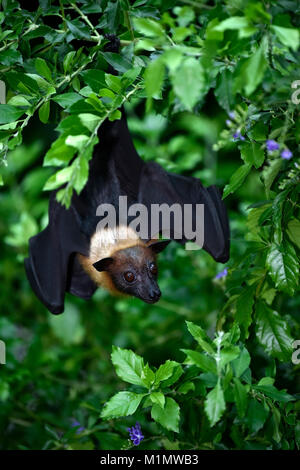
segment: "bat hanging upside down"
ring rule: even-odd
[[[29,256],[25,261],[26,274],[35,293],[51,313],[58,314],[63,312],[65,291],[85,299],[90,299],[98,286],[106,288],[113,294],[119,293],[135,296],[148,303],[153,303],[159,300],[161,294],[157,282],[157,254],[163,250],[172,239],[182,244],[194,240],[186,237],[185,230],[179,230],[181,234],[178,238],[178,223],[173,220],[169,226],[169,240],[163,240],[153,237],[151,207],[166,204],[170,207],[175,204],[182,209],[188,204],[192,209],[190,213],[194,227],[197,213],[196,206],[202,204],[204,208],[203,247],[216,261],[225,263],[229,257],[229,229],[227,213],[219,191],[215,186],[205,188],[198,179],[169,173],[156,163],[143,161],[136,152],[127,125],[124,113],[120,121],[105,121],[99,131],[99,140],[89,164],[89,178],[81,194],[73,194],[70,208],[66,209],[56,200],[56,192],[51,193],[49,208],[49,224],[43,231],[30,239],[29,246]],[[140,237],[137,230],[131,227],[132,216],[127,215],[127,219],[120,215],[120,199],[126,195],[128,207],[138,203],[149,210],[147,217],[148,237]],[[103,221],[104,215],[97,215],[97,207],[108,204],[115,208],[119,220],[114,227],[99,227],[99,222]],[[155,236],[162,232],[164,226],[155,227]]]

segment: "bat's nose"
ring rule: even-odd
[[[161,293],[159,289],[154,289],[156,290],[152,290],[149,294],[149,296],[152,301],[156,301],[160,299]]]

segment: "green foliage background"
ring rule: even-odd
[[[291,0],[262,2],[249,0],[204,2],[164,0],[144,1],[42,1],[25,5],[15,1],[2,1],[0,15],[0,79],[6,83],[6,103],[0,105],[0,143],[3,185],[0,194],[0,226],[1,240],[0,339],[6,342],[6,365],[0,365],[0,447],[4,449],[131,449],[127,428],[140,421],[145,438],[138,448],[161,449],[294,449],[300,446],[299,399],[299,365],[292,363],[293,342],[300,339],[299,253],[300,243],[299,196],[299,106],[295,81],[299,78],[299,2]],[[164,296],[154,307],[135,300],[113,299],[100,289],[89,303],[67,294],[65,314],[52,317],[33,295],[22,268],[29,238],[47,225],[48,190],[66,186],[58,192],[59,201],[68,206],[73,190],[80,192],[88,177],[88,164],[103,119],[120,119],[120,106],[125,105],[130,129],[142,159],[157,161],[168,170],[199,177],[206,184],[225,186],[224,196],[231,220],[232,244],[227,276],[214,279],[224,268],[202,251],[187,251],[172,243],[160,258],[160,284]],[[120,53],[108,52],[106,33],[117,35],[121,41]],[[276,140],[280,148],[270,153],[265,144],[268,139]],[[290,161],[280,157],[285,148],[294,153]],[[118,71],[118,76],[110,75],[108,65]]]

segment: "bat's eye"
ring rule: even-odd
[[[135,276],[134,273],[130,272],[132,271],[128,271],[124,273],[124,278],[127,282],[131,283],[135,280]]]
[[[149,268],[150,272],[154,275],[156,275],[158,271],[157,268],[156,264],[155,263],[151,263],[149,266]]]

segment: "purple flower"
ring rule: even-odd
[[[232,122],[231,120],[227,119],[226,120],[226,124],[229,128],[231,126]]]
[[[235,112],[234,111],[230,111],[228,114],[231,119],[235,119]]]
[[[81,432],[85,430],[86,429],[82,426],[81,425],[77,420],[73,418],[72,420],[71,427],[78,427],[77,431],[76,429],[76,434],[80,434]]]
[[[290,150],[286,148],[287,149],[285,149],[281,152],[281,156],[282,158],[287,160],[291,159],[293,155],[291,151]]]
[[[220,279],[226,276],[227,276],[228,272],[228,270],[226,267],[224,270],[218,273],[215,277],[215,279]]]
[[[129,430],[130,438],[135,446],[139,445],[140,443],[144,438],[144,437],[142,434],[140,423],[136,422],[136,425],[131,428],[127,428],[128,432]]]
[[[271,152],[279,149],[279,145],[275,140],[269,139],[266,141],[266,145],[268,152]]]
[[[235,140],[239,140],[244,141],[245,139],[246,138],[242,135],[240,130],[238,128],[238,131],[237,129],[233,135],[233,139]]]

